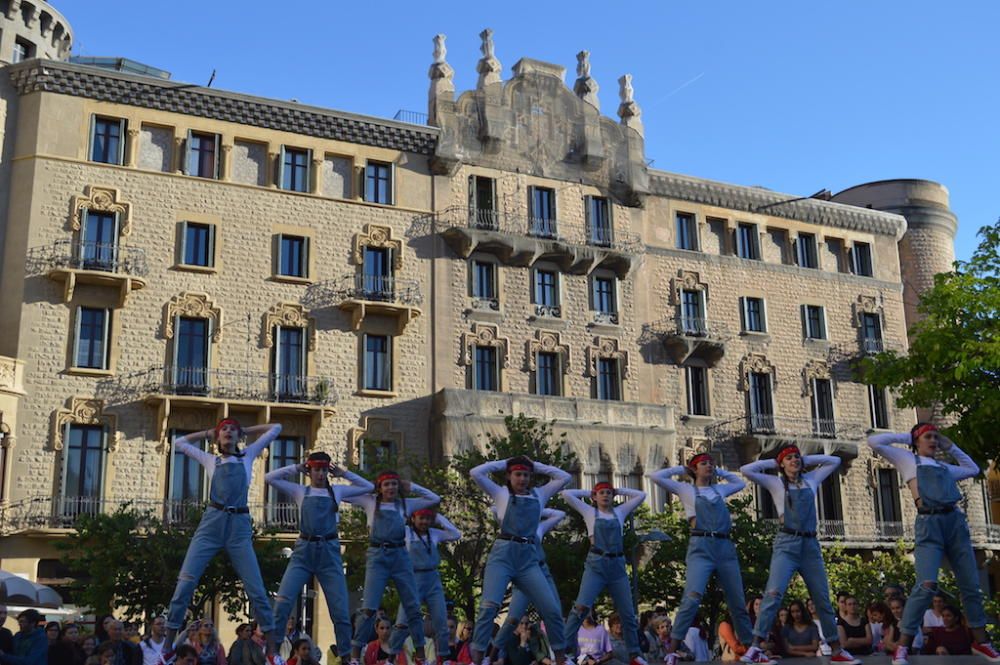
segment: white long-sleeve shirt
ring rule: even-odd
[[[737,473],[717,468],[715,470],[716,477],[726,482],[715,483],[710,486],[697,486],[692,482],[683,482],[674,478],[688,476],[687,466],[675,466],[658,470],[647,475],[653,482],[670,492],[678,496],[685,510],[686,517],[690,519],[696,517],[696,501],[699,496],[713,502],[722,501],[727,497],[743,490],[746,486],[746,482]]]
[[[561,495],[571,507],[581,514],[587,527],[589,536],[593,537],[595,524],[597,519],[616,519],[623,527],[629,514],[637,508],[645,499],[646,495],[644,491],[628,488],[616,488],[615,492],[629,498],[626,501],[613,507],[610,513],[599,510],[594,504],[588,503],[583,499],[591,495],[591,491],[580,489],[562,491]]]
[[[225,456],[216,456],[191,443],[185,435],[174,440],[173,449],[197,461],[205,470],[208,478],[213,477],[217,464],[243,464],[248,478],[252,477],[252,467],[255,459],[282,431],[282,424],[271,424],[269,429],[259,436],[255,441],[244,448],[242,456],[231,455]]]
[[[512,494],[506,486],[495,483],[490,476],[494,473],[506,470],[506,459],[482,463],[470,471],[471,478],[494,500],[494,514],[499,522],[502,523]],[[534,473],[550,476],[550,481],[534,489],[542,509],[548,501],[571,480],[570,474],[558,468],[535,461],[534,466]]]
[[[300,508],[306,496],[319,496],[328,497],[331,489],[336,502],[344,501],[349,497],[365,494],[370,494],[374,489],[374,485],[366,479],[350,471],[344,471],[342,477],[350,482],[350,485],[331,483],[330,489],[313,487],[290,481],[285,479],[298,476],[301,472],[301,465],[293,464],[268,472],[265,476],[265,482],[281,492],[291,497]],[[335,522],[339,523],[340,516],[339,510],[334,513],[335,517]]]
[[[957,461],[958,465],[943,463],[932,457],[926,457],[914,454],[909,448],[894,447],[893,444],[910,444],[912,436],[908,433],[883,433],[873,435],[868,438],[868,445],[873,451],[886,459],[896,468],[905,484],[916,477],[918,465],[931,465],[945,468],[956,482],[979,475],[980,468],[967,454],[951,441],[939,433],[939,437],[951,445],[943,449]]]
[[[785,505],[785,487],[781,477],[765,472],[769,470],[778,470],[778,465],[776,459],[764,459],[743,466],[740,470],[747,478],[768,490],[772,497],[773,502],[779,517],[783,517]],[[801,473],[798,484],[790,484],[790,489],[795,490],[807,484],[817,496],[820,484],[840,466],[840,459],[834,456],[822,455],[807,455],[803,457],[803,468],[814,466],[817,467],[808,473]]]
[[[402,501],[388,502],[377,502],[375,494],[370,492],[344,498],[347,503],[360,507],[366,512],[369,528],[373,528],[376,507],[382,511],[395,511],[399,513],[405,522],[406,517],[417,510],[428,508],[440,503],[441,498],[433,492],[411,481],[410,486],[410,493],[416,495]]]
[[[461,533],[443,514],[438,514],[436,520],[440,528],[433,527],[428,530],[427,537],[423,537],[424,543],[429,539],[431,546],[436,546],[441,543],[457,541],[463,537]],[[411,526],[407,526],[406,531],[406,539],[408,544],[413,541],[418,541],[422,539]]]

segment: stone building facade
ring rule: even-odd
[[[906,348],[909,288],[948,268],[955,226],[943,186],[923,181],[888,181],[848,190],[826,201],[653,170],[646,163],[641,116],[629,75],[620,79],[615,117],[603,116],[587,53],[579,54],[572,88],[559,65],[523,58],[506,81],[485,30],[476,88],[456,96],[442,37],[435,38],[427,125],[381,119],[61,62],[57,56],[8,65],[0,74],[11,92],[3,163],[6,219],[0,280],[0,389],[4,428],[0,508],[3,568],[45,581],[59,576],[53,544],[80,514],[112,510],[127,501],[154,508],[171,520],[204,498],[204,478],[170,451],[170,437],[233,416],[245,423],[282,422],[282,437],[258,463],[250,498],[256,520],[294,537],[294,509],[264,488],[263,472],[322,448],[339,461],[365,464],[374,457],[417,452],[436,464],[502,428],[504,416],[522,413],[551,421],[580,458],[579,481],[585,488],[602,479],[649,490],[654,510],[666,499],[642,475],[707,448],[731,469],[792,440],[808,451],[838,454],[846,463],[822,497],[822,539],[866,552],[912,536],[913,511],[892,471],[869,455],[862,441],[872,429],[909,429],[915,415],[851,379],[850,362],[866,353]],[[966,507],[984,565],[1000,547],[982,483],[969,482]],[[319,611],[313,630],[322,644],[333,641],[328,619]],[[766,497],[757,497],[762,516],[770,515]]]

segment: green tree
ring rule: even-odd
[[[955,261],[953,271],[936,275],[934,287],[921,294],[918,310],[924,318],[911,328],[909,354],[902,355],[890,350],[862,360],[858,366],[859,376],[867,383],[892,389],[898,396],[897,403],[902,407],[939,408],[943,416],[956,418],[957,422],[945,431],[979,462],[1000,462],[1000,440],[995,436],[996,424],[1000,419],[1000,222],[979,229],[980,244],[969,261]]]
[[[127,620],[141,620],[165,609],[169,604],[186,551],[201,515],[193,510],[181,524],[166,523],[150,513],[140,511],[127,504],[112,514],[82,515],[77,519],[74,532],[55,546],[61,551],[61,561],[74,575],[73,594],[76,602],[97,612],[111,611]],[[212,600],[218,596],[232,621],[243,615],[246,601],[242,585],[225,556],[219,555],[212,560],[201,579],[188,610],[195,616],[203,614]],[[274,538],[264,538],[255,528],[254,545],[266,588],[275,592],[286,563],[281,553],[282,544]]]

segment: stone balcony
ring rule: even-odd
[[[734,335],[724,322],[710,320],[702,317],[671,316],[644,326],[644,335],[659,338],[670,358],[676,365],[682,365],[690,359],[694,358],[703,360],[708,367],[713,367],[724,357],[726,344]]]
[[[390,276],[357,274],[351,273],[336,279],[328,280],[309,286],[303,299],[303,305],[312,309],[334,306],[350,314],[353,330],[359,330],[367,317],[372,316],[386,317],[395,321],[397,334],[402,334],[409,322],[421,315],[420,305],[423,299],[418,281]]]
[[[836,455],[849,462],[858,456],[859,448],[867,436],[869,426],[858,423],[829,419],[777,417],[772,414],[751,414],[711,425],[705,430],[709,437],[718,443],[734,441],[742,465],[763,456],[773,455],[783,446],[793,444],[797,446],[806,454],[821,454]]]
[[[27,253],[27,274],[43,274],[53,280],[63,284],[63,302],[71,302],[77,284],[89,284],[112,287],[118,291],[118,305],[123,306],[127,297],[131,292],[145,287],[148,268],[144,249],[117,244],[103,244],[65,239],[56,241],[51,245],[32,248]]]
[[[486,252],[496,255],[504,264],[526,267],[542,260],[553,261],[565,274],[584,275],[599,267],[613,271],[620,280],[626,278],[645,249],[638,237],[610,227],[592,227],[581,229],[567,226],[554,219],[542,219],[496,211],[455,206],[435,215],[435,223],[449,247],[464,259],[476,251]]]
[[[882,337],[867,337],[861,336],[855,342],[834,344],[829,348],[829,360],[834,363],[841,362],[851,364],[855,363],[864,358],[885,352],[892,352],[898,354],[905,353],[905,346],[896,340],[886,339]]]

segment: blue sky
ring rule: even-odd
[[[510,68],[522,55],[565,65],[571,85],[578,50],[591,50],[592,76],[599,82],[602,112],[613,116],[617,107],[617,77],[632,72],[636,99],[643,111],[647,156],[656,168],[801,195],[889,178],[927,178],[947,185],[960,226],[955,253],[966,259],[976,246],[975,230],[1000,216],[997,200],[1000,151],[1000,37],[1000,3],[883,0],[850,2],[522,2],[297,2],[54,0],[76,31],[75,54],[125,56],[171,71],[175,80],[204,84],[216,68],[214,87],[389,118],[399,109],[425,111],[433,35],[444,32],[459,91],[475,85],[480,30],[488,26],[495,31],[496,54],[509,77]]]

